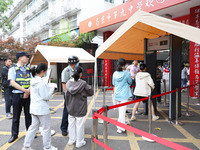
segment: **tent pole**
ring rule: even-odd
[[[97,72],[97,58],[95,56],[95,61],[94,74],[94,107],[96,107],[96,101],[95,97],[96,93],[96,86]]]
[[[48,68],[50,68],[50,62],[48,60]]]

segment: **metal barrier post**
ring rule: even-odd
[[[178,88],[175,90],[177,90],[176,93],[176,125],[180,124],[178,122]]]
[[[193,78],[193,83],[194,87],[193,85],[194,97],[193,95],[192,99],[197,99],[197,97],[195,97],[195,87],[194,83],[195,85],[195,80]]]
[[[103,136],[103,140],[105,145],[108,145],[108,139],[107,126],[107,121],[104,121],[104,127]],[[103,113],[103,115],[107,117],[107,114],[108,108],[105,104],[104,106],[105,110]]]
[[[98,118],[94,117],[93,118],[93,122],[92,135],[92,150],[97,150],[97,144],[93,141],[93,137],[96,137],[94,138],[98,139],[97,131],[98,123]],[[93,115],[95,115],[93,114],[99,110],[93,109],[92,112]]]
[[[187,93],[188,96],[187,105],[185,116],[193,116],[193,114],[189,112],[189,100],[190,96],[189,95],[190,91],[189,93],[190,87],[191,86],[188,86]]]
[[[197,103],[194,105],[200,106],[200,83],[199,81],[198,88],[198,103]]]
[[[149,132],[151,135],[152,131],[152,116],[151,103],[151,95],[149,95],[148,104],[148,112],[149,126]]]
[[[166,81],[167,80],[163,79],[164,87],[164,93],[166,93]],[[164,95],[164,106],[168,106],[166,104],[166,95]]]
[[[92,77],[92,87],[94,87],[94,76],[90,76]]]
[[[149,95],[148,100],[148,113],[149,127],[149,133],[152,134],[152,115],[151,102],[151,95]],[[155,142],[155,141],[150,139],[143,136],[142,135],[142,139],[148,142]]]
[[[107,88],[103,87],[103,105],[105,105],[105,99],[106,89]]]
[[[103,89],[103,106],[105,106],[105,99],[106,91],[106,87],[103,87],[102,91]],[[105,121],[101,119],[99,119],[98,122],[99,123],[103,124]]]

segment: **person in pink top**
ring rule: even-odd
[[[136,60],[134,60],[131,66],[130,64],[126,69],[127,70],[129,70],[131,75],[132,81],[132,85],[130,86],[134,86],[132,89],[132,100],[136,99],[135,98],[134,92],[136,83],[135,82],[135,78],[137,73],[140,72],[140,69],[138,65],[138,61]],[[136,114],[141,114],[141,111],[140,113],[137,109]],[[125,112],[130,113],[128,111]]]

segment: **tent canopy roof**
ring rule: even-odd
[[[180,37],[197,43],[200,44],[200,29],[175,21],[165,18],[149,13],[142,11],[138,11],[133,15],[113,33],[96,51],[95,56],[97,58],[111,59],[115,59],[124,58],[128,60],[143,60],[144,58],[144,40],[145,38],[150,39],[157,38],[163,36],[172,34]]]
[[[53,46],[39,45],[38,45],[35,50],[35,54],[30,61],[30,64],[33,65],[37,65],[37,64],[42,62],[45,63],[49,62],[52,63],[67,63],[68,61],[68,57],[72,55],[78,56],[80,64],[81,63],[93,63],[95,62],[95,58],[90,54],[88,52],[81,48],[62,47]]]

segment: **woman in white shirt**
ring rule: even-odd
[[[140,68],[141,72],[137,73],[136,80],[136,86],[134,92],[135,97],[136,95],[136,99],[140,99],[145,97],[149,97],[147,96],[151,95],[151,91],[153,91],[155,86],[150,74],[147,72],[146,71],[146,65],[144,64],[140,64]],[[131,120],[136,120],[135,114],[140,102],[139,102],[135,103],[135,104],[133,108]],[[154,121],[159,119],[159,116],[155,116],[154,108],[151,100],[152,114],[152,120]],[[144,101],[142,102],[144,103],[148,101],[146,100]]]
[[[51,144],[51,120],[49,106],[49,100],[51,97],[54,90],[54,88],[50,89],[47,84],[42,78],[47,72],[47,65],[44,63],[39,63],[36,68],[31,69],[32,75],[35,78],[31,79],[30,88],[31,103],[30,106],[30,113],[32,117],[32,123],[27,132],[22,150],[32,150],[30,146],[31,146],[33,140],[40,126],[43,128],[43,135],[42,133],[43,139],[43,144],[44,150],[57,150],[57,148],[53,147]]]

